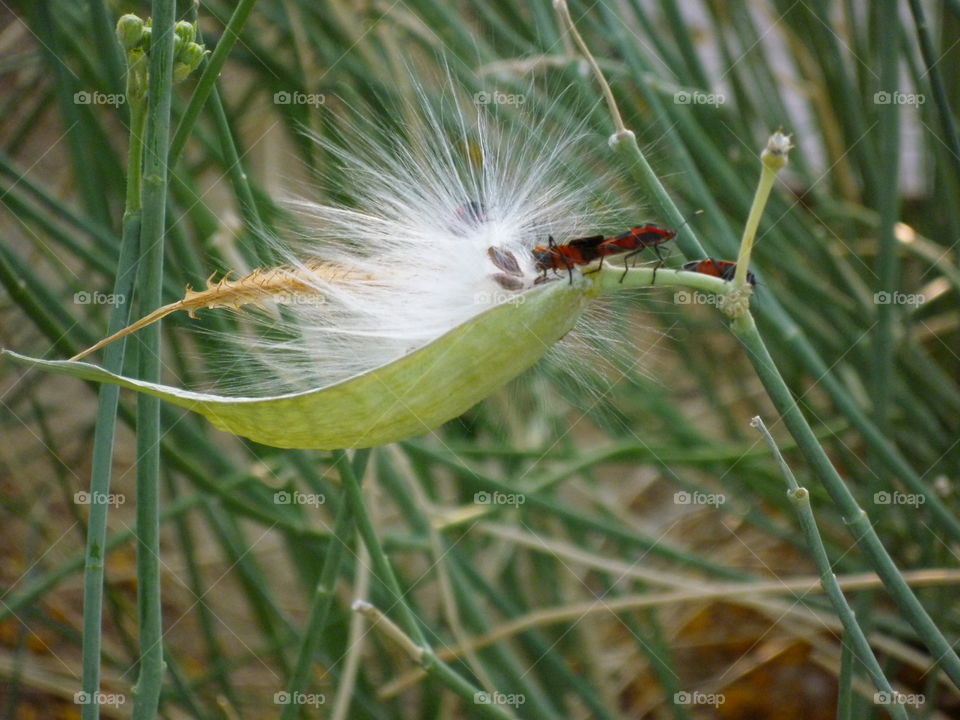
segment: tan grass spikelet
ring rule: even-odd
[[[72,357],[71,360],[79,360],[120,338],[127,336],[177,311],[186,311],[191,318],[196,318],[196,311],[203,309],[226,308],[237,309],[250,304],[263,308],[263,301],[271,301],[283,304],[289,303],[293,297],[305,295],[322,296],[319,286],[319,281],[332,282],[371,280],[372,276],[330,262],[311,262],[299,267],[258,268],[237,280],[229,280],[230,270],[220,280],[213,282],[215,272],[208,277],[206,290],[195,291],[188,284],[183,299],[158,308],[125,328],[101,340],[94,345]]]

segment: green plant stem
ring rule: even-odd
[[[882,149],[878,156],[878,181],[876,201],[880,221],[876,270],[878,278],[877,287],[878,292],[892,293],[896,290],[898,270],[897,243],[893,229],[898,219],[900,141],[899,106],[895,101],[879,106],[878,147]],[[892,394],[892,379],[895,349],[894,326],[898,306],[890,302],[876,304],[877,324],[873,333],[872,353],[871,394],[874,421],[880,431],[886,434],[889,428],[888,416]],[[877,5],[877,25],[883,44],[880,53],[880,86],[883,91],[896,93],[899,82],[899,45],[897,34],[900,28],[897,3]]]
[[[169,167],[175,167],[204,105],[211,92],[215,90],[215,83],[229,54],[237,40],[257,0],[240,0],[233,12],[217,44],[206,63],[189,103],[181,118],[170,144],[169,157]]]
[[[237,196],[241,217],[251,230],[259,234],[264,232],[264,225],[246,172],[232,132],[224,103],[218,90],[216,81],[219,75],[219,68],[225,60],[226,51],[221,58],[218,54],[225,45],[227,50],[235,43],[252,8],[253,2],[246,0],[247,8],[241,2],[230,19],[224,34],[205,68],[197,87],[173,140],[169,166],[174,167],[181,154],[190,130],[195,124],[203,103],[209,99],[222,154],[223,165]],[[253,261],[258,264],[266,260],[260,257],[254,257]],[[198,26],[197,33],[198,42],[202,39],[202,34]],[[211,67],[217,67],[217,73],[211,72]]]
[[[610,139],[610,144],[625,163],[642,187],[649,189],[653,194],[655,203],[660,211],[675,228],[682,228],[676,242],[687,257],[706,257],[703,249],[692,230],[685,226],[684,219],[662,185],[640,149],[634,132],[625,127],[620,111],[609,85],[599,65],[580,34],[571,16],[565,0],[560,0],[554,3],[555,11],[589,65],[601,90],[609,110],[614,127],[614,132]]]
[[[925,497],[925,505],[938,522],[940,529],[949,534],[954,542],[960,542],[960,521],[944,503],[942,499],[927,486],[899,451],[867,416],[847,389],[820,357],[811,343],[803,334],[799,327],[782,308],[771,302],[766,304],[767,314],[785,348],[784,354],[798,359],[812,376],[818,378],[820,384],[840,410],[863,437],[865,442],[877,459],[882,462],[896,474],[910,490]]]
[[[311,665],[318,648],[334,598],[334,588],[341,569],[350,532],[354,525],[350,503],[342,502],[335,519],[334,525],[318,583],[314,591],[294,670],[287,685],[287,692],[292,696],[304,692]],[[290,720],[296,716],[299,709],[293,702],[283,707],[280,720]],[[368,455],[368,451],[362,451],[364,456]],[[355,457],[355,461],[359,460],[359,454]]]
[[[745,284],[749,264],[761,218],[774,184],[778,169],[765,162],[761,162],[761,176],[757,186],[742,236],[738,254],[736,271],[733,283],[736,287],[741,287]]]
[[[402,628],[395,629],[405,635],[408,642],[402,644],[409,648],[413,645],[417,652],[411,654],[426,672],[441,682],[475,708],[478,713],[486,717],[505,720],[514,716],[498,706],[490,704],[475,704],[477,689],[438,658],[428,643],[419,622],[406,601],[387,557],[380,543],[365,506],[362,492],[352,465],[343,450],[333,452],[334,464],[339,468],[343,487],[356,522],[356,526],[370,555],[376,576],[389,592],[400,616]]]
[[[955,541],[960,541],[960,522],[938,496],[929,489],[901,454],[863,411],[845,386],[839,381],[797,324],[776,299],[771,297],[759,309],[774,328],[780,339],[799,360],[811,375],[817,378],[832,400],[860,433],[878,460],[893,472],[911,491],[924,495],[927,507],[937,520],[940,528],[950,534]],[[652,195],[663,213],[675,224],[681,216],[671,199],[641,152],[634,138],[629,136],[616,143],[615,149],[644,189]],[[687,258],[703,257],[707,255],[688,227],[680,231],[676,242]],[[662,269],[656,277],[660,283]]]
[[[134,693],[133,720],[152,720],[157,713],[164,672],[162,637],[162,618],[159,552],[160,400],[144,395],[137,401],[137,497],[136,518],[138,539],[137,564],[137,592],[140,635],[140,670]],[[163,256],[167,187],[167,166],[172,86],[175,7],[175,0],[154,0],[152,6],[152,38],[149,56],[148,109],[144,138],[140,259],[140,315],[145,314],[162,304]],[[139,361],[139,378],[149,382],[160,382],[160,326],[158,322],[140,334]]]
[[[882,581],[885,587],[917,634],[954,683],[960,688],[960,658],[932,620],[896,567],[869,520],[821,447],[769,354],[750,313],[745,313],[731,324],[733,332],[743,345],[763,385],[801,451],[841,512],[845,523]]]
[[[125,201],[125,219],[135,214],[139,220],[141,214],[142,186],[143,139],[146,131],[147,103],[146,98],[130,99],[130,144],[127,163],[127,181]]]
[[[244,169],[242,160],[237,149],[222,100],[215,87],[211,96],[211,108],[215,119],[226,171],[229,176],[235,192],[238,196],[240,213],[246,223],[251,230],[258,233],[264,232],[264,226],[250,184],[247,174]]]
[[[127,178],[127,206],[124,214],[122,236],[113,293],[118,300],[112,308],[107,331],[108,335],[118,331],[129,323],[140,230],[140,202],[142,143],[146,107],[142,100],[131,102],[131,130],[128,155]],[[82,653],[82,690],[90,696],[99,692],[102,614],[108,503],[91,502],[87,536],[84,584]],[[91,498],[107,498],[110,490],[112,460],[120,389],[104,385],[100,387],[94,439],[90,489]],[[125,340],[107,347],[104,357],[104,367],[113,372],[121,372],[126,344]],[[82,720],[96,720],[99,716],[99,705],[90,701],[81,707]]]
[[[651,193],[655,205],[671,226],[678,229],[677,244],[683,254],[688,258],[706,258],[707,254],[689,224],[685,224],[685,220],[656,175],[639,146],[633,132],[628,130],[625,134],[615,135],[610,139],[614,149],[639,184]]]
[[[960,540],[960,522],[929,489],[879,429],[865,415],[842,383],[838,382],[812,345],[801,333],[799,327],[774,298],[763,306],[762,311],[774,325],[783,342],[791,346],[811,374],[818,378],[830,396],[864,436],[872,452],[912,490],[923,495],[932,513],[942,528],[951,534],[954,539]],[[619,112],[611,109],[615,130],[611,140],[614,148],[642,188],[651,194],[662,213],[678,228],[683,218],[637,145],[635,135],[623,127]],[[706,257],[705,253],[689,226],[679,232],[677,244],[687,258]],[[591,63],[609,106],[616,108],[615,101],[598,66]],[[573,37],[580,38],[563,3],[557,9],[562,21],[567,24]],[[738,262],[738,275],[741,285],[745,277],[747,262]],[[589,48],[580,40],[580,51],[590,58]],[[755,195],[751,215],[760,197]],[[685,152],[680,145],[677,151],[684,157]],[[690,166],[693,176],[698,177],[696,169]]]
[[[958,178],[960,178],[960,140],[949,101],[949,96],[944,83],[940,67],[942,56],[937,53],[930,38],[930,34],[922,3],[918,0],[909,0],[909,4],[916,26],[919,46],[927,68],[937,110],[945,137],[941,140],[948,146],[947,160],[953,167]],[[900,27],[898,22],[894,27]]]
[[[807,489],[800,487],[772,437],[759,416],[750,422],[760,433],[769,447],[782,471],[788,487],[787,497],[796,512],[813,560],[817,569],[822,587],[836,610],[852,649],[856,656],[863,664],[878,690],[893,697],[893,690],[882,670],[867,639],[841,589],[835,575],[818,529]],[[893,703],[886,708],[892,716],[900,720],[908,720],[903,704]]]

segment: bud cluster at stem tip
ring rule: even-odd
[[[151,48],[152,28],[149,18],[145,23],[138,15],[126,14],[119,18],[116,28],[118,42],[125,51],[128,69],[128,96],[131,100],[143,97],[146,91],[147,83],[146,79],[147,69],[145,58]],[[196,42],[197,29],[195,24],[185,21],[178,21],[174,29],[174,48],[173,79],[175,83],[180,82],[198,67],[206,53],[205,46]]]

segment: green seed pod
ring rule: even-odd
[[[549,348],[573,328],[586,305],[597,295],[650,286],[654,282],[653,268],[632,268],[625,276],[619,267],[609,267],[569,283],[561,278],[522,293],[522,302],[501,303],[459,325],[432,342],[388,364],[330,386],[289,394],[258,398],[217,396],[146,382],[113,374],[86,362],[41,360],[2,350],[14,361],[40,369],[93,381],[110,383],[159,397],[175,405],[200,413],[218,428],[276,448],[329,449],[373,447],[424,433],[458,416],[537,362]],[[709,275],[663,268],[657,272],[655,285],[681,287],[723,296],[730,293],[731,283]],[[680,303],[690,294],[684,290],[674,296]]]
[[[118,376],[84,362],[34,360],[6,350],[11,358],[46,370],[135,389],[202,414],[218,428],[272,446],[284,448],[329,449],[371,447],[422,434],[459,415],[535,363],[555,343],[573,327],[587,301],[587,284],[555,281],[525,293],[524,302],[499,305],[475,317],[427,345],[394,362],[332,386],[293,394],[262,398],[233,398],[199,393]]]

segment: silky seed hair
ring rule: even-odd
[[[521,301],[537,279],[531,250],[550,235],[563,240],[594,232],[614,215],[604,194],[604,179],[585,163],[593,151],[604,152],[603,137],[588,138],[582,126],[561,131],[535,119],[532,107],[492,116],[486,107],[443,98],[434,106],[421,90],[415,130],[403,137],[360,118],[334,139],[313,138],[338,165],[336,176],[348,185],[337,189],[349,204],[322,203],[296,196],[284,200],[295,228],[267,241],[286,273],[298,283],[297,292],[281,299],[281,309],[272,298],[242,307],[242,333],[217,336],[224,348],[215,362],[216,388],[228,394],[262,396],[329,386],[386,364],[422,347],[496,304]],[[517,267],[504,274],[504,258],[515,259]],[[551,281],[568,282],[566,272]]]

